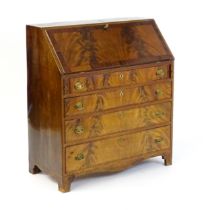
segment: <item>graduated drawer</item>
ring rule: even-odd
[[[95,112],[106,110],[113,108],[129,105],[155,101],[156,100],[167,99],[171,99],[171,82],[158,83],[160,84],[142,86],[136,87],[127,87],[109,90],[84,96],[69,98],[65,99],[65,116],[73,116],[73,115],[86,113]]]
[[[97,90],[106,88],[122,86],[142,83],[159,80],[166,79],[170,77],[169,72],[169,66],[167,65],[163,65],[165,66],[162,66],[146,68],[139,69],[125,70],[115,72],[109,71],[111,72],[105,73],[87,74],[87,76],[79,76],[79,75],[71,77],[66,77],[64,80],[64,93],[67,94],[79,94],[85,92]]]
[[[87,117],[83,117],[65,121],[65,129],[66,143],[72,144],[88,140],[88,138],[93,138],[122,131],[156,125],[170,121],[171,103],[167,101],[167,103],[153,105],[137,108],[133,108],[125,110],[112,112],[99,115],[92,115]]]
[[[102,140],[68,147],[66,149],[66,171],[68,172],[80,170],[86,168],[93,167],[93,166],[119,160],[133,157],[141,155],[142,157],[145,154],[155,152],[166,149],[170,148],[170,128],[171,127],[168,126],[159,128],[140,132],[127,135],[120,136],[109,139]]]

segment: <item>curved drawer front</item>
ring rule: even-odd
[[[166,82],[153,85],[134,87],[128,87],[120,88],[117,90],[111,90],[85,96],[76,97],[72,98],[65,99],[65,116],[73,116],[73,115],[86,113],[95,112],[106,110],[113,108],[130,105],[134,104],[138,104],[147,102],[151,102],[156,100],[167,99],[171,99],[171,82]]]
[[[76,143],[84,140],[89,138],[93,138],[122,131],[156,125],[161,123],[165,123],[170,121],[171,103],[169,102],[155,105],[147,106],[140,108],[134,108],[126,110],[109,113],[101,115],[95,115],[83,118],[79,118],[71,120],[65,121],[66,143]]]
[[[167,149],[170,147],[170,128],[171,127],[168,126],[159,128],[127,135],[125,135],[109,139],[87,143],[88,144],[83,144],[66,148],[66,171],[69,172],[91,167],[95,166],[95,165],[107,163],[112,161],[116,161],[127,158],[134,157],[139,155],[143,155],[147,153],[158,152],[156,151]]]
[[[165,79],[169,78],[169,68],[168,64],[163,66],[155,67],[139,69],[129,70],[124,70],[116,72],[110,73],[102,73],[90,74],[87,76],[69,77],[64,79],[64,93],[67,94],[80,94],[85,92],[97,90],[106,88],[122,86],[127,85],[141,84],[147,82]]]

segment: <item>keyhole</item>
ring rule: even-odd
[[[121,73],[119,77],[120,77],[121,80],[123,80],[124,76],[122,73]]]
[[[120,96],[122,97],[124,94],[123,90],[120,91]]]

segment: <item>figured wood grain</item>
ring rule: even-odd
[[[81,118],[65,121],[65,139],[68,144],[75,142],[81,141],[88,138],[92,138],[109,134],[121,131],[154,125],[170,121],[171,109],[171,103],[170,102],[138,108],[129,109],[127,110],[114,112],[106,114],[98,115],[94,115],[89,117]],[[80,135],[75,132],[77,127],[82,127],[83,131]]]
[[[123,159],[147,153],[151,153],[159,150],[168,149],[170,145],[170,127],[168,126],[152,130],[140,132],[135,134],[127,135],[105,140],[83,144],[76,146],[71,146],[66,149],[66,169],[67,173],[73,171],[91,167],[92,166],[104,163]],[[81,160],[77,160],[76,157],[80,154],[84,155]],[[156,141],[161,140],[158,142]]]
[[[133,104],[137,104],[159,100],[171,98],[171,82],[165,82],[163,83],[156,83],[155,85],[151,85],[134,87],[123,87],[118,89],[106,91],[102,91],[95,94],[84,96],[69,98],[65,99],[65,116],[71,117],[72,116],[77,115],[85,113],[96,112],[107,110],[113,108],[125,106]],[[82,105],[82,108],[78,109],[77,104]]]
[[[90,71],[95,69],[111,67],[116,67],[124,65],[128,65],[159,61],[173,58],[167,45],[166,45],[162,36],[153,20],[149,21],[140,21],[128,23],[122,23],[104,24],[93,26],[85,26],[69,28],[47,29],[48,34],[56,52],[66,72]]]
[[[130,70],[128,67],[128,70],[124,71],[112,72],[101,74],[103,73],[95,74],[89,74],[88,76],[84,76],[66,77],[64,80],[64,93],[67,94],[71,94],[69,93],[76,94],[81,94],[82,92],[86,92],[107,88],[136,84],[140,83],[144,83],[152,81],[157,81],[170,78],[169,70],[169,66],[165,65],[164,66],[136,69]],[[78,82],[80,82],[83,86],[82,90],[77,90],[74,85]],[[157,73],[159,69],[163,69],[164,75],[162,76],[158,75]]]
[[[154,151],[149,153],[141,154],[131,157],[127,158],[119,159],[115,161],[107,162],[100,164],[96,165],[92,165],[88,168],[81,168],[81,170],[71,171],[70,170],[67,174],[68,177],[72,176],[76,178],[81,177],[85,177],[89,175],[105,174],[117,172],[124,170],[133,166],[136,166],[138,163],[143,162],[143,161],[153,157],[162,156],[170,153],[170,149],[169,147],[166,149]],[[166,157],[170,157],[168,156],[163,156]]]

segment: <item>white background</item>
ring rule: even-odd
[[[128,0],[124,1],[106,0],[101,1],[95,0],[60,0],[56,1],[46,0],[25,1],[21,0],[0,0],[0,135],[0,209],[73,209],[77,210],[88,209],[111,209],[115,210],[128,209],[169,209],[206,209],[206,156],[206,109],[206,70],[205,66],[206,54],[206,8],[204,0],[186,1],[174,0],[170,1],[162,0]],[[57,183],[44,174],[32,176],[28,172],[26,89],[26,61],[25,24],[64,21],[112,18],[120,17],[139,17],[154,18],[170,47],[175,57],[175,96],[174,119],[174,157],[172,166],[165,167],[161,158],[154,158],[123,172],[112,175],[88,178],[72,182],[72,192],[63,194],[57,191]]]

